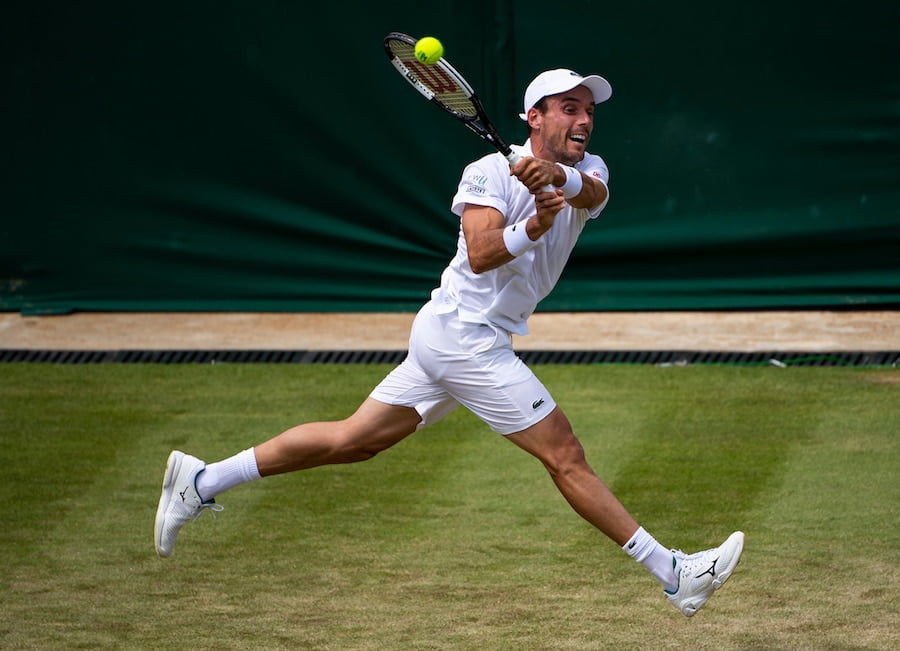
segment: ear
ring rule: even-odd
[[[527,115],[527,122],[528,126],[532,129],[540,129],[541,124],[542,120],[542,114],[537,108],[533,107],[528,110]]]

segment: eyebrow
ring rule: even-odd
[[[565,96],[558,99],[559,103],[572,102],[581,103],[579,98],[575,96]],[[589,106],[596,106],[596,104],[593,100],[588,103]]]

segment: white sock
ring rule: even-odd
[[[261,478],[257,465],[253,448],[249,448],[225,460],[207,465],[205,469],[197,475],[196,486],[198,492],[204,501],[209,501],[219,494],[240,484]]]
[[[645,566],[666,590],[671,592],[676,590],[678,586],[678,580],[674,573],[673,553],[664,547],[641,527],[640,527],[622,549],[638,562]]]

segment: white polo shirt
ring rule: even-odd
[[[597,217],[606,205],[605,202],[592,210],[574,208],[567,204],[556,216],[553,227],[540,237],[536,246],[508,263],[481,274],[474,274],[469,264],[465,238],[460,227],[457,253],[441,276],[441,286],[432,292],[436,313],[448,313],[457,309],[461,320],[466,322],[494,324],[520,336],[528,333],[527,321],[539,302],[554,288],[587,221]],[[466,204],[494,207],[505,217],[504,226],[526,220],[536,213],[533,196],[521,182],[510,174],[508,161],[500,153],[492,153],[470,164],[465,168],[451,207],[453,213],[460,217]],[[589,177],[608,183],[609,171],[602,158],[591,153],[574,167]],[[511,147],[522,156],[533,156],[529,140],[525,145]]]

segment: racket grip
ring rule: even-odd
[[[519,154],[513,151],[508,152],[505,156],[509,163],[510,167],[514,167],[522,158]]]
[[[514,167],[522,158],[520,155],[513,151],[510,151],[510,153],[505,155],[510,167]],[[540,189],[544,192],[555,192],[557,188],[552,185],[546,185]]]

